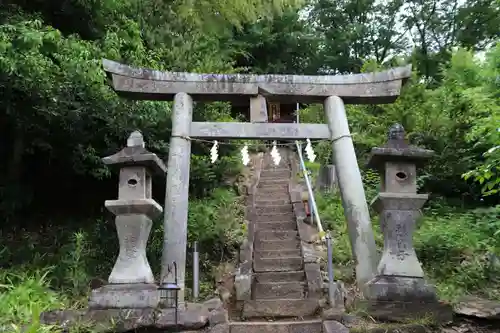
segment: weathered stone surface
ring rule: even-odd
[[[263,169],[260,174],[260,179],[263,180],[271,180],[279,178],[286,178],[290,177],[290,170],[286,168],[283,168],[279,167],[281,168]]]
[[[292,206],[293,205],[288,204],[287,205],[283,205],[269,206],[271,205],[265,206],[260,206],[256,205],[255,209],[257,214],[276,214],[289,213],[293,213]]]
[[[256,283],[255,288],[255,295],[256,299],[274,299],[278,298],[289,299],[298,299],[304,297],[304,284],[301,282],[288,282],[281,281],[277,282]]]
[[[271,215],[260,215],[256,216],[255,221],[256,223],[265,222],[291,222],[295,221],[295,217],[291,214],[275,214]],[[295,233],[298,239],[298,235],[296,231]]]
[[[288,231],[266,230],[262,230],[260,231],[256,231],[256,238],[260,240],[261,241],[265,240],[269,241],[280,240],[290,240],[296,239],[298,238],[298,234],[296,230]]]
[[[248,96],[269,95],[280,101],[279,96],[283,101],[304,102],[321,102],[328,96],[339,96],[349,103],[382,103],[393,102],[397,97],[405,80],[411,76],[411,66],[395,68],[384,72],[355,74],[335,76],[265,75],[225,74],[205,74],[162,72],[148,69],[131,67],[112,61],[103,59],[104,70],[112,77],[113,87],[118,93],[138,99],[171,99],[176,93],[185,92],[191,94],[197,100],[208,101],[219,100],[241,101],[242,97],[244,103],[249,104]]]
[[[50,325],[54,325],[68,329],[72,327],[84,325],[92,327],[93,331],[100,332],[114,331],[115,332],[124,332],[140,328],[167,329],[178,328],[182,330],[186,330],[199,329],[204,327],[208,324],[209,314],[208,310],[200,305],[194,305],[179,310],[177,325],[175,322],[175,309],[107,309],[99,310],[95,309],[86,311],[81,310],[53,311],[42,313],[40,319],[41,323]]]
[[[298,231],[301,239],[303,243],[311,243],[317,240],[318,238],[318,231],[315,227],[303,222],[303,221],[298,220],[297,223]]]
[[[200,304],[187,303],[184,309],[183,308],[179,309],[178,316],[178,325],[183,329],[199,329],[207,325],[209,318],[210,314],[207,308]],[[171,328],[176,326],[175,321],[175,313],[174,309],[163,309],[156,314],[154,325],[155,327],[164,329]]]
[[[168,172],[166,181],[165,202],[164,227],[164,240],[162,257],[161,284],[171,283],[176,280],[180,289],[178,293],[178,300],[181,305],[184,301],[184,288],[186,259],[188,207],[191,141],[188,139],[193,110],[193,101],[191,97],[184,92],[180,92],[174,96],[172,115],[172,130],[169,147],[168,168]],[[174,263],[177,265],[177,277],[174,276],[175,271],[169,269]]]
[[[290,257],[300,257],[301,255],[301,250],[299,249],[294,249],[290,250],[282,250],[268,251],[256,250],[254,253],[254,257],[259,259],[264,258],[268,258],[285,257],[283,258]]]
[[[413,234],[416,221],[420,214],[420,210],[428,198],[426,194],[416,194],[417,178],[415,165],[405,152],[411,150],[405,140],[404,128],[396,123],[389,131],[388,141],[381,151],[377,151],[372,157],[371,166],[377,168],[383,174],[381,178],[381,191],[372,203],[373,208],[379,213],[381,230],[384,236],[384,247],[381,259],[378,266],[378,273],[376,278],[368,283],[365,293],[369,299],[381,302],[394,302],[437,303],[437,298],[435,288],[424,281],[424,273],[413,245]],[[411,148],[415,151],[420,151],[420,157],[429,157],[429,151]]]
[[[258,96],[250,98],[250,121],[253,123],[263,123],[268,121],[267,102],[265,97],[261,95],[258,95]]]
[[[494,320],[500,320],[500,302],[496,301],[488,300],[469,296],[461,299],[454,307],[454,312],[457,314],[472,317]]]
[[[255,275],[255,283],[278,282],[282,281],[289,282],[300,282],[305,280],[305,275],[304,271],[290,271],[286,272],[269,272],[259,273]]]
[[[304,268],[306,277],[308,294],[307,297],[310,298],[319,298],[322,293],[322,280],[320,268],[320,265],[316,263],[305,263]]]
[[[356,280],[359,287],[363,286],[375,276],[378,259],[368,206],[366,200],[363,184],[350,132],[343,99],[337,96],[332,96],[325,99],[324,104],[325,112],[330,130],[334,155],[337,171],[338,181],[347,222],[352,252],[356,263]]]
[[[243,311],[243,318],[274,317],[299,317],[315,315],[319,308],[318,300],[312,299],[273,299],[269,300],[255,300],[245,301]]]
[[[333,165],[321,165],[318,174],[316,181],[316,186],[320,191],[327,192],[332,190],[336,187],[337,183],[335,166]]]
[[[235,277],[235,281],[234,283],[236,295],[236,299],[239,300],[249,300],[251,297],[252,275],[251,273],[244,274],[240,273],[237,273]]]
[[[210,311],[217,309],[219,309],[223,307],[223,304],[220,298],[218,297],[214,297],[203,302],[203,306],[207,308]]]
[[[378,275],[388,275],[414,277],[423,277],[424,273],[415,251],[413,244],[413,236],[416,220],[421,214],[419,209],[421,208],[427,199],[427,195],[392,193],[381,192],[375,199],[372,204],[380,215],[380,219],[381,229],[384,235],[384,247],[381,259],[378,266]]]
[[[127,141],[127,146],[117,153],[113,155],[102,158],[103,164],[111,165],[122,168],[125,167],[136,167],[141,166],[149,169],[156,174],[164,176],[166,172],[166,166],[156,154],[150,152],[146,149],[142,134],[138,131],[134,131],[129,137]]]
[[[222,324],[218,324],[213,327],[210,328],[209,332],[212,333],[230,333],[230,327],[228,323],[224,323]]]
[[[154,284],[154,277],[146,256],[146,246],[152,224],[151,219],[144,215],[120,215],[115,218],[115,222],[120,242],[120,249],[118,257],[111,273],[108,279],[109,283],[114,284],[129,284],[133,283],[144,284]]]
[[[435,287],[426,283],[426,281],[422,278],[416,278],[393,276],[378,276],[368,284],[365,290],[365,296],[371,299],[380,301],[381,302],[387,302],[398,301],[409,302],[413,301],[417,302],[437,302]]]
[[[288,196],[287,198],[281,199],[271,198],[267,200],[261,200],[255,199],[255,205],[258,206],[262,207],[268,205],[274,206],[275,205],[279,205],[288,204],[290,203],[290,199]]]
[[[196,138],[205,138],[224,139],[228,138],[251,139],[265,139],[269,140],[280,139],[298,140],[307,138],[314,139],[325,139],[329,138],[330,134],[327,126],[323,124],[306,124],[284,123],[262,123],[212,122],[192,122],[189,136]]]
[[[258,322],[235,322],[231,323],[231,333],[316,333],[321,332],[321,320],[304,320],[300,321]]]
[[[132,199],[106,200],[105,203],[105,207],[112,213],[117,216],[122,215],[142,214],[151,219],[157,218],[163,211],[162,207],[155,201],[152,199],[146,198],[144,199]]]
[[[228,312],[226,309],[220,308],[219,309],[215,309],[210,311],[209,321],[210,325],[210,326],[214,326],[218,324],[222,324],[230,322],[229,321]]]
[[[330,307],[332,308],[322,309],[321,314],[321,318],[324,320],[330,320],[342,322],[342,318],[347,315],[344,307]]]
[[[286,258],[282,257],[262,258],[254,258],[254,268],[255,272],[261,272],[284,271],[295,271],[303,269],[303,261],[302,257],[298,256],[299,257],[292,257]]]
[[[89,308],[94,309],[121,308],[129,309],[132,308],[154,308],[158,306],[160,298],[159,296],[159,292],[155,284],[143,284],[133,283],[131,284],[110,284],[94,290],[92,290],[89,300]]]
[[[363,313],[377,320],[395,322],[407,322],[410,320],[427,320],[430,322],[445,324],[453,321],[453,314],[452,307],[448,304],[437,302],[419,302],[413,301],[409,302],[395,301],[384,301],[356,300],[356,308],[362,309]]]
[[[283,250],[287,250],[300,249],[300,241],[298,240],[260,240],[256,239],[255,242],[255,250],[260,251],[268,251]]]
[[[349,333],[349,329],[339,322],[338,321],[326,320],[328,321],[323,321],[323,325],[322,323],[323,329],[322,333]]]
[[[92,293],[90,302],[91,306],[116,308],[125,307],[155,307],[159,301],[155,286],[151,286],[155,281],[146,256],[146,247],[152,224],[151,219],[157,216],[162,212],[162,208],[151,198],[152,180],[146,166],[157,169],[159,173],[166,171],[163,163],[158,161],[144,148],[145,144],[141,132],[135,131],[129,137],[127,141],[127,147],[118,153],[103,159],[105,163],[121,166],[118,190],[118,200],[109,200],[105,202],[106,208],[116,215],[115,222],[117,230],[120,248],[118,257],[108,280],[110,284],[120,284],[116,286],[106,286]],[[145,164],[134,159],[139,156],[146,158],[149,162]],[[135,286],[129,284],[139,284]]]
[[[256,232],[257,231],[264,230],[285,231],[293,231],[297,232],[297,225],[295,222],[291,221],[274,221],[270,222],[263,222],[255,223]]]

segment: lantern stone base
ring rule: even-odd
[[[405,321],[409,319],[428,320],[435,322],[447,322],[452,320],[452,309],[450,305],[444,304],[438,301],[435,287],[429,284],[422,278],[394,276],[378,276],[366,285],[364,292],[365,299],[357,302],[367,314],[379,320],[398,321]]]
[[[427,284],[423,278],[409,277],[393,276],[381,275],[383,276],[378,276],[368,283],[365,292],[366,297],[369,299],[375,299],[381,301],[412,301],[433,302],[437,301],[436,291],[434,286]]]
[[[133,308],[137,309],[142,308],[156,308],[158,305],[160,300],[160,296],[157,285],[153,284],[110,284],[94,290],[92,290],[89,300],[89,308],[94,309],[108,309],[115,308],[119,309],[128,308],[128,309]]]
[[[227,316],[220,316],[221,309],[215,309],[210,312],[208,307],[201,304],[186,303],[186,306],[178,311],[176,320],[176,311],[172,309],[148,308],[137,308],[119,309],[115,308],[107,309],[63,310],[50,311],[41,313],[40,318],[40,323],[48,325],[54,325],[66,332],[70,332],[77,331],[83,327],[91,328],[92,332],[104,333],[115,332],[119,333],[124,332],[129,332],[137,330],[143,332],[170,332],[198,330],[213,324],[214,328],[220,325],[226,325]]]

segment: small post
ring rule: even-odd
[[[126,147],[116,154],[103,158],[104,164],[120,166],[120,173],[118,191],[118,200],[105,200],[105,207],[116,216],[115,220],[119,241],[120,248],[118,257],[108,280],[109,284],[92,292],[89,303],[90,308],[155,308],[159,302],[159,295],[152,271],[146,257],[146,247],[152,224],[152,219],[160,215],[163,208],[151,198],[152,182],[151,171],[164,176],[166,168],[162,161],[154,154],[146,150],[142,135],[139,131],[135,131],[129,136]]]
[[[333,254],[332,241],[330,232],[327,232],[326,236],[327,254],[327,267],[329,283],[328,289],[329,295],[329,303],[331,307],[335,306],[335,293],[336,289],[334,286],[334,282],[333,261]]]
[[[358,286],[361,290],[366,283],[374,277],[378,257],[370,217],[361,175],[357,161],[352,138],[350,132],[344,104],[341,98],[337,96],[329,96],[324,103],[324,107],[329,128],[331,133],[332,145],[338,182],[345,216],[347,221],[352,252],[356,263],[356,278]]]
[[[198,242],[196,241],[194,242],[193,251],[193,297],[195,301],[198,300],[199,296],[199,261]]]

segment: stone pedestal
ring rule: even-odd
[[[116,154],[103,159],[104,163],[121,166],[120,173],[118,200],[107,200],[104,206],[116,216],[115,220],[120,248],[118,257],[108,280],[109,284],[92,291],[88,305],[92,309],[133,308],[155,308],[159,303],[159,292],[151,269],[146,256],[146,247],[152,224],[152,219],[160,215],[162,211],[162,207],[151,198],[152,187],[150,170],[164,175],[166,169],[163,163],[153,154],[146,150],[142,136],[139,132],[134,132],[129,137],[126,148]]]
[[[420,210],[428,199],[428,194],[417,194],[416,167],[420,161],[428,158],[432,155],[432,151],[409,146],[404,139],[404,130],[401,125],[397,124],[390,129],[388,142],[383,148],[373,148],[369,166],[378,170],[381,175],[381,191],[371,204],[373,209],[379,213],[381,230],[384,237],[384,247],[381,259],[377,268],[377,276],[364,287],[364,294],[368,301],[368,314],[386,320],[403,320],[409,317],[427,317],[442,318],[441,310],[443,309],[437,298],[435,287],[427,283],[424,277],[424,273],[415,251],[413,243],[413,235],[417,219],[420,215]]]

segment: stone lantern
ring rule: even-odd
[[[424,278],[424,273],[415,251],[413,243],[413,235],[417,218],[420,216],[420,210],[428,199],[428,194],[417,194],[417,167],[433,155],[433,151],[411,146],[406,142],[404,128],[399,124],[395,124],[389,129],[388,142],[382,147],[372,149],[368,167],[378,170],[381,176],[381,186],[379,195],[371,202],[372,208],[380,215],[380,225],[384,238],[384,246],[382,256],[378,265],[376,277],[366,285],[365,295],[370,300],[378,303],[376,309],[380,309],[386,304],[390,304],[392,315],[397,315],[394,311],[394,303],[417,304],[437,304],[437,298],[434,286],[427,284]],[[407,315],[412,315],[413,310],[406,308]],[[430,308],[419,308],[426,311]]]
[[[118,257],[108,280],[109,284],[92,291],[89,304],[91,308],[146,308],[157,307],[159,300],[159,292],[151,269],[146,256],[146,247],[152,224],[152,220],[162,214],[162,208],[152,197],[152,180],[151,173],[165,175],[166,168],[163,162],[154,154],[146,150],[142,134],[136,130],[129,136],[126,147],[116,154],[103,158],[104,164],[117,166],[120,168],[118,192],[118,200],[105,200],[105,207],[116,216],[115,220],[120,247]]]

